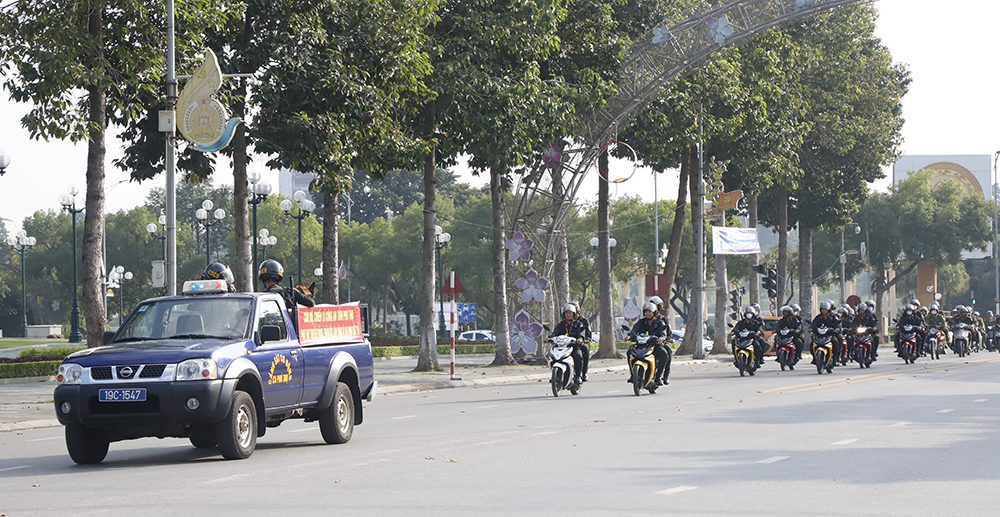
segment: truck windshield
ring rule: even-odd
[[[225,339],[241,339],[246,337],[249,332],[249,323],[252,306],[252,298],[224,297],[216,298],[199,298],[160,300],[141,304],[118,332],[114,342],[141,341],[172,338],[179,339],[212,338]]]

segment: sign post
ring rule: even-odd
[[[451,309],[450,348],[450,356],[451,364],[450,368],[451,380],[461,380],[461,377],[456,377],[455,370],[455,364],[456,360],[455,353],[455,339],[456,317],[457,308],[456,299],[456,285],[457,277],[456,272],[452,269],[449,279],[449,287],[451,299]]]

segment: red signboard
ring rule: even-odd
[[[655,296],[659,296],[665,300],[669,298],[669,289],[670,287],[667,282],[667,274],[645,274],[645,293],[647,297]]]
[[[458,277],[457,273],[453,269],[451,274],[445,276],[443,282],[442,291],[441,289],[442,294],[451,294],[452,290],[451,282],[452,274],[454,275],[455,284],[454,289],[454,294],[464,294],[465,292],[464,287]]]
[[[299,342],[303,346],[313,346],[338,343],[354,342],[363,340],[361,314],[359,302],[340,305],[318,305],[314,307],[298,307]]]

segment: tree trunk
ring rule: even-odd
[[[760,279],[756,272],[751,268],[759,264],[759,254],[752,254],[748,256],[751,269],[749,274],[750,278],[749,283],[749,304],[760,303]],[[758,196],[756,193],[748,194],[748,227],[754,229],[758,227]],[[736,311],[741,311],[743,307],[737,307]]]
[[[329,193],[324,189],[323,194],[324,210],[323,217],[323,249],[322,254],[323,258],[322,299],[323,303],[332,304],[339,304],[339,195]]]
[[[421,305],[419,354],[415,371],[440,371],[437,355],[437,342],[433,317],[436,271],[435,254],[436,196],[436,177],[435,148],[432,144],[424,162],[424,200],[423,223]],[[435,102],[431,101],[424,107],[425,136],[428,140],[432,139],[436,123]]]
[[[875,295],[876,313],[878,320],[878,329],[883,343],[887,342],[888,338],[888,332],[887,325],[883,325],[883,321],[888,321],[888,319],[883,317],[885,316],[883,302],[885,289],[885,271],[880,268],[876,269],[877,273]]]
[[[778,198],[779,196],[779,204],[778,208],[779,214],[779,232],[778,259],[776,275],[777,280],[776,293],[775,310],[779,310],[784,303],[785,299],[785,292],[787,284],[787,252],[788,230],[788,214],[787,210],[788,202],[788,190],[784,187],[779,187]]]
[[[103,277],[104,273],[102,245],[104,229],[105,206],[104,187],[105,181],[104,166],[106,150],[105,144],[106,128],[106,90],[100,84],[87,87],[89,108],[88,121],[90,125],[86,177],[87,188],[86,197],[86,207],[82,253],[82,306],[86,323],[87,347],[95,347],[103,345],[103,334],[106,328],[106,313],[103,301]],[[95,77],[103,76],[104,60],[102,7],[95,7],[88,16],[88,32],[94,42],[95,53],[91,65],[95,72]]]
[[[804,322],[811,322],[813,317],[812,308],[812,229],[800,224],[799,231],[799,303],[801,306],[801,316]]]
[[[553,225],[550,244],[554,251],[554,285],[555,299],[553,305],[556,313],[558,314],[562,306],[568,302],[570,297],[569,263],[568,248],[566,238],[566,224],[565,219],[562,225]],[[562,182],[562,166],[560,162],[552,170],[553,195],[557,214],[566,204],[565,195]],[[560,319],[555,317],[554,321]]]
[[[715,254],[716,270],[715,276],[716,282],[715,320],[713,346],[712,353],[726,353],[726,337],[728,333],[728,328],[727,324],[728,320],[727,313],[728,289],[729,285],[726,267],[726,255],[722,254]],[[725,213],[721,216],[720,226],[725,226]]]
[[[675,211],[672,226],[664,272],[666,276],[666,284],[669,296],[665,297],[665,301],[670,299],[669,289],[673,286],[678,268],[681,249],[684,224],[686,215],[688,182],[690,177],[691,161],[694,154],[689,146],[682,150],[679,184]]]
[[[234,221],[235,243],[234,257],[231,263],[238,291],[245,292],[253,291],[254,276],[253,272],[256,265],[252,264],[251,251],[252,242],[249,215],[247,169],[247,146],[245,124],[239,124],[236,129],[233,142],[234,208]],[[234,115],[246,121],[246,79],[241,79],[236,97],[237,101],[234,107]]]
[[[599,347],[594,357],[601,359],[620,358],[616,348],[612,308],[612,285],[609,238],[609,186],[607,177],[598,177],[598,239],[597,262],[599,277],[598,297],[599,305]],[[599,171],[609,171],[608,153],[606,149],[599,157]]]
[[[496,307],[494,327],[495,345],[495,357],[492,365],[497,366],[517,364],[511,352],[509,337],[509,323],[507,311],[508,307],[506,286],[505,233],[505,203],[502,176],[503,171],[492,167],[490,171],[491,186],[493,237],[493,262],[494,298]]]
[[[680,346],[677,351],[678,354],[695,354],[698,349],[696,338],[697,326],[702,325],[703,313],[702,294],[697,287],[702,280],[695,277],[692,271],[691,282],[692,286],[688,308],[685,320],[685,332]],[[699,228],[698,220],[703,218],[703,199],[698,196],[697,183],[699,179],[699,169],[697,165],[698,152],[690,152],[691,170],[688,179],[692,202],[691,218],[693,228]],[[693,237],[695,246],[704,246],[704,236],[696,233]]]

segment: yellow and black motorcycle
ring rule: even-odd
[[[655,380],[656,364],[654,349],[658,342],[657,338],[648,334],[635,335],[635,342],[629,349],[627,353],[634,393],[638,397],[645,388],[650,394],[654,394],[659,386]]]
[[[748,373],[753,377],[757,368],[757,364],[755,358],[755,332],[745,329],[734,332],[733,348],[735,359],[735,365],[743,377]]]
[[[813,334],[811,347],[812,353],[818,374],[822,374],[825,369],[827,373],[832,373],[834,362],[833,346],[834,330],[826,326],[822,326],[817,328]]]

